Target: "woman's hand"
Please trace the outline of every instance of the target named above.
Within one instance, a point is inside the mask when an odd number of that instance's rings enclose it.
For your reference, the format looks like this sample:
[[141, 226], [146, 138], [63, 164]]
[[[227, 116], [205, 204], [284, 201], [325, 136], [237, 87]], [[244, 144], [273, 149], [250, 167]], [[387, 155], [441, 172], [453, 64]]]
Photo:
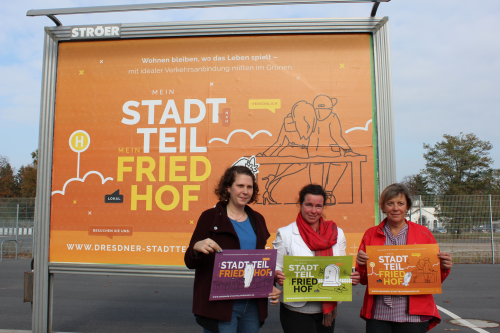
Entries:
[[360, 266], [366, 266], [366, 264], [369, 259], [368, 255], [364, 252], [364, 251], [360, 250], [359, 251], [356, 258], [356, 263]]
[[353, 286], [357, 285], [360, 281], [360, 273], [356, 271], [355, 271], [351, 273], [350, 278], [352, 280], [352, 284]]
[[275, 276], [274, 278], [278, 285], [283, 286], [283, 282], [286, 278], [284, 273], [282, 271], [278, 270], [275, 271]]
[[279, 303], [279, 299], [281, 292], [281, 291], [274, 286], [273, 285], [273, 289], [272, 293], [270, 293], [268, 298], [269, 298], [271, 305], [275, 305]]
[[208, 254], [215, 251], [218, 252], [222, 252], [222, 250], [218, 244], [216, 242], [209, 238], [207, 238], [207, 239], [199, 241], [198, 242], [194, 244], [193, 249], [195, 256], [199, 256], [201, 253], [206, 254]]
[[453, 265], [453, 261], [452, 256], [450, 253], [444, 252], [440, 252], [439, 254], [438, 252], [438, 257], [440, 260], [440, 265], [442, 269], [451, 269]]

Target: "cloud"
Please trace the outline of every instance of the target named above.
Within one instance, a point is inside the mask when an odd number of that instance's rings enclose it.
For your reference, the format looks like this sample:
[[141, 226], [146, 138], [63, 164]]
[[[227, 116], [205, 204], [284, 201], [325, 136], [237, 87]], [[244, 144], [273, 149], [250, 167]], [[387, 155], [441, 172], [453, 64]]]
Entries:
[[75, 182], [80, 182], [84, 183], [86, 179], [88, 176], [93, 174], [98, 175], [101, 179], [102, 184], [106, 183], [109, 180], [113, 181], [113, 178], [111, 177], [104, 178], [104, 177], [100, 172], [96, 171], [90, 171], [85, 174], [83, 178], [72, 178], [66, 181], [62, 189], [63, 190], [58, 190], [52, 191], [52, 195], [56, 194], [60, 194], [65, 195], [66, 187], [71, 183], [77, 181]]
[[263, 133], [267, 134], [270, 136], [272, 136], [272, 134], [266, 130], [259, 130], [252, 134], [246, 130], [242, 129], [235, 129], [237, 130], [233, 130], [228, 136], [227, 139], [218, 138], [214, 138], [210, 139], [209, 143], [211, 143], [214, 141], [219, 141], [224, 143], [227, 144], [229, 143], [230, 139], [233, 135], [233, 134], [240, 133], [244, 133], [248, 135], [251, 139], [255, 138], [258, 134]]

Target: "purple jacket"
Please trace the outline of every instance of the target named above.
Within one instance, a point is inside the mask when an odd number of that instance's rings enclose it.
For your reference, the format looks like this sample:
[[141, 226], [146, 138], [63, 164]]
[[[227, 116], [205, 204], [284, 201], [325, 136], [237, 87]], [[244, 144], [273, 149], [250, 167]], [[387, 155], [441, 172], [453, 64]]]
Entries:
[[[186, 266], [191, 269], [196, 269], [195, 274], [193, 298], [193, 306], [192, 310], [195, 315], [218, 320], [231, 321], [233, 300], [209, 301], [214, 262], [215, 258], [215, 253], [198, 257], [193, 257], [193, 247], [195, 243], [206, 238], [210, 238], [216, 242], [222, 249], [240, 249], [240, 245], [238, 237], [234, 228], [226, 213], [225, 203], [219, 202], [215, 208], [209, 209], [203, 212], [199, 219], [184, 258]], [[245, 210], [255, 231], [257, 239], [256, 245], [256, 249], [265, 249], [267, 240], [270, 236], [263, 216], [246, 205]], [[268, 299], [258, 299], [261, 325], [268, 316]]]

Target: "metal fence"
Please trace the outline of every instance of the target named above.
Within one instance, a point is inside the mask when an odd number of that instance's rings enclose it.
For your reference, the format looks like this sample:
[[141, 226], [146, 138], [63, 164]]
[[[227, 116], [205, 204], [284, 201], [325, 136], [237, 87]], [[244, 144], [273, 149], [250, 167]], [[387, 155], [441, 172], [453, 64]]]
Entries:
[[[413, 196], [413, 204], [407, 215], [407, 219], [425, 226], [431, 230], [440, 246], [441, 251], [449, 252], [453, 255], [455, 263], [500, 263], [500, 196], [478, 195], [444, 196]], [[12, 199], [0, 198], [0, 242], [7, 240], [17, 240], [19, 255], [32, 256], [33, 252], [34, 218], [35, 198], [16, 198]], [[5, 242], [2, 249], [3, 256], [15, 256], [15, 242]]]
[[0, 235], [1, 253], [2, 257], [13, 257], [17, 251], [18, 255], [33, 257], [33, 251], [35, 198], [0, 198]]
[[431, 230], [440, 246], [440, 250], [448, 252], [452, 254], [456, 263], [500, 263], [500, 195], [465, 195], [447, 196], [434, 195], [430, 196], [413, 196], [413, 204], [407, 215], [407, 219], [425, 226]]

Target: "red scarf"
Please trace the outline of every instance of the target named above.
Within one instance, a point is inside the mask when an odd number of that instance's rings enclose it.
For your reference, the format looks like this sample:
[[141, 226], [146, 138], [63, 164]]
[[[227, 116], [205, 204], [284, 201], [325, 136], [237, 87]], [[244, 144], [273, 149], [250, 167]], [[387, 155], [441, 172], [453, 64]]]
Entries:
[[[299, 211], [296, 221], [300, 234], [305, 243], [311, 251], [315, 251], [315, 256], [333, 256], [333, 252], [332, 247], [337, 243], [338, 231], [336, 223], [332, 221], [324, 221], [322, 217], [320, 220], [318, 230], [314, 231], [308, 223], [303, 218]], [[337, 306], [337, 302], [322, 302], [323, 312], [325, 314], [334, 310]]]

